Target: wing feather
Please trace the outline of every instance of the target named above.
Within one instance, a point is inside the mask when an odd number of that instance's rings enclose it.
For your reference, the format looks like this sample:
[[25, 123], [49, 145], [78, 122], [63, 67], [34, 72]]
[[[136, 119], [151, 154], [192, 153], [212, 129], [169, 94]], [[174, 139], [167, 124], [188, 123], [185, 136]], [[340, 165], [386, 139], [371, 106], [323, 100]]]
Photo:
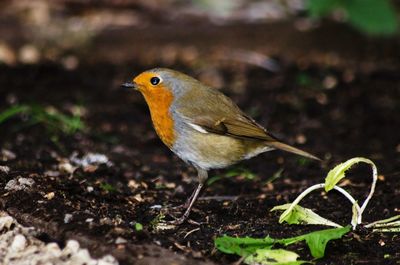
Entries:
[[254, 140], [269, 141], [277, 141], [277, 139], [268, 133], [263, 127], [259, 125], [251, 119], [245, 116], [238, 116], [233, 119], [229, 117], [223, 116], [217, 117], [217, 118], [209, 116], [201, 116], [193, 119], [192, 123], [200, 127], [209, 132], [244, 139]]
[[[320, 159], [306, 152], [281, 142], [264, 128], [240, 110], [238, 106], [227, 97], [218, 91], [207, 87], [202, 87], [202, 89], [193, 89], [188, 93], [183, 95], [180, 102], [184, 102], [186, 104], [176, 104], [174, 110], [179, 117], [190, 126], [201, 133], [207, 132], [236, 138], [254, 141], [260, 141], [265, 142], [265, 145], [274, 148], [283, 150], [318, 160]], [[198, 83], [197, 85], [202, 85]]]

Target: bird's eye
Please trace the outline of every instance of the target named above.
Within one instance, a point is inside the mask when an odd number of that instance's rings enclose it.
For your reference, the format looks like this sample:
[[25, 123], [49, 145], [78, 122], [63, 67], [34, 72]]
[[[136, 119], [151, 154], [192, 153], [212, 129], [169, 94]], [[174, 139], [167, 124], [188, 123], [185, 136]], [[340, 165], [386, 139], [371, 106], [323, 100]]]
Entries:
[[150, 79], [150, 83], [155, 86], [156, 84], [157, 86], [160, 82], [161, 81], [159, 77], [153, 77]]

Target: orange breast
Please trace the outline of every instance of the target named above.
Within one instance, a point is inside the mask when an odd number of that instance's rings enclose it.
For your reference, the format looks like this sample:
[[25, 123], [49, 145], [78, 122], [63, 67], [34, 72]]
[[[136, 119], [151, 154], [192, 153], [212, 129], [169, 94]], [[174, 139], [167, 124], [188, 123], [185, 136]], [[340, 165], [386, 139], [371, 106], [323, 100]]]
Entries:
[[143, 91], [143, 94], [147, 103], [149, 107], [153, 125], [157, 133], [160, 138], [167, 146], [171, 148], [175, 142], [174, 123], [171, 115], [169, 109], [172, 103], [173, 99], [173, 94], [167, 89], [163, 87], [159, 87], [156, 91]]

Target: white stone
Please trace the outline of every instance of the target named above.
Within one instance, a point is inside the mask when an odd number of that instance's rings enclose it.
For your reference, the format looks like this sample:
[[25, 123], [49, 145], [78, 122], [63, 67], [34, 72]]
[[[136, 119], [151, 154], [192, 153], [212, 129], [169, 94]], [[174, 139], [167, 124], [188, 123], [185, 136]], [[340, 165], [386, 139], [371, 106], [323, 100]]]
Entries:
[[78, 242], [75, 240], [68, 240], [66, 245], [65, 249], [69, 250], [74, 253], [75, 253], [79, 250], [80, 246]]
[[10, 169], [8, 166], [0, 166], [0, 172], [7, 174], [9, 173]]
[[26, 240], [25, 236], [19, 234], [15, 236], [13, 241], [11, 245], [11, 249], [16, 252], [18, 252], [24, 249], [25, 248], [27, 243]]
[[71, 214], [67, 214], [69, 213], [65, 214], [64, 218], [64, 222], [65, 224], [70, 223], [70, 222], [73, 218], [73, 215]]
[[116, 244], [123, 244], [127, 243], [127, 240], [121, 237], [118, 237], [115, 241]]
[[4, 216], [0, 217], [0, 230], [1, 232], [4, 228], [9, 229], [11, 226], [13, 222], [13, 218], [9, 216]]

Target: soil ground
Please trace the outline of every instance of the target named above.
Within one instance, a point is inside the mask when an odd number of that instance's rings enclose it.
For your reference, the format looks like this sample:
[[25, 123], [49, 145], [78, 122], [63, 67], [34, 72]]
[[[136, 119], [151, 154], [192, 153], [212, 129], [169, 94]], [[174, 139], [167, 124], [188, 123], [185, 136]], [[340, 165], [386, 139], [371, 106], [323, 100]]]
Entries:
[[[25, 117], [14, 118], [1, 125], [2, 164], [12, 169], [2, 175], [0, 181], [0, 200], [2, 208], [24, 225], [33, 226], [41, 232], [40, 239], [47, 242], [54, 241], [63, 246], [66, 239], [76, 239], [98, 257], [110, 252], [123, 264], [228, 264], [237, 261], [239, 257], [222, 254], [214, 249], [213, 238], [225, 234], [239, 236], [266, 237], [289, 237], [321, 228], [278, 224], [278, 213], [270, 213], [271, 207], [289, 202], [308, 186], [321, 182], [330, 168], [336, 164], [354, 156], [368, 157], [376, 163], [381, 175], [375, 194], [364, 216], [366, 223], [399, 214], [399, 177], [400, 121], [398, 117], [400, 109], [400, 78], [394, 61], [389, 68], [363, 61], [362, 53], [346, 60], [346, 55], [339, 58], [350, 62], [349, 67], [329, 65], [313, 60], [307, 61], [279, 52], [272, 54], [281, 66], [280, 72], [272, 73], [260, 68], [236, 62], [208, 65], [198, 59], [191, 61], [172, 61], [169, 66], [220, 86], [243, 109], [280, 138], [324, 158], [324, 163], [309, 162], [292, 155], [274, 151], [260, 156], [229, 169], [211, 172], [210, 176], [221, 176], [239, 167], [256, 175], [254, 179], [246, 178], [243, 173], [232, 177], [223, 177], [205, 189], [189, 218], [201, 224], [186, 223], [173, 230], [156, 231], [151, 224], [160, 211], [155, 206], [177, 205], [183, 203], [196, 184], [194, 171], [172, 154], [159, 140], [152, 129], [147, 107], [139, 94], [122, 90], [117, 86], [135, 73], [164, 63], [160, 58], [131, 62], [84, 61], [74, 70], [65, 69], [62, 65], [50, 63], [16, 66], [0, 66], [0, 103], [3, 109], [16, 102], [41, 104], [54, 107], [68, 113], [72, 106], [79, 104], [86, 110], [84, 118], [88, 130], [69, 136], [60, 134], [57, 138], [42, 125], [23, 126]], [[342, 239], [329, 243], [325, 257], [315, 264], [396, 264], [400, 259], [398, 249], [400, 238], [397, 234], [374, 233], [361, 229], [347, 235]], [[342, 224], [347, 224], [351, 218], [351, 206], [337, 194], [328, 195], [315, 193], [304, 201], [302, 205], [313, 209], [323, 216]], [[77, 168], [72, 175], [62, 170], [62, 162], [69, 161], [73, 153], [79, 158], [91, 152], [105, 154], [113, 164], [94, 167]], [[350, 180], [344, 187], [361, 200], [368, 193], [371, 176], [369, 167], [359, 166], [349, 173]], [[9, 181], [21, 177], [34, 179], [35, 185], [16, 191], [3, 189]], [[305, 259], [311, 259], [305, 245], [293, 247]], [[143, 231], [135, 231], [135, 223], [143, 224]], [[366, 67], [352, 69], [356, 62]]]

